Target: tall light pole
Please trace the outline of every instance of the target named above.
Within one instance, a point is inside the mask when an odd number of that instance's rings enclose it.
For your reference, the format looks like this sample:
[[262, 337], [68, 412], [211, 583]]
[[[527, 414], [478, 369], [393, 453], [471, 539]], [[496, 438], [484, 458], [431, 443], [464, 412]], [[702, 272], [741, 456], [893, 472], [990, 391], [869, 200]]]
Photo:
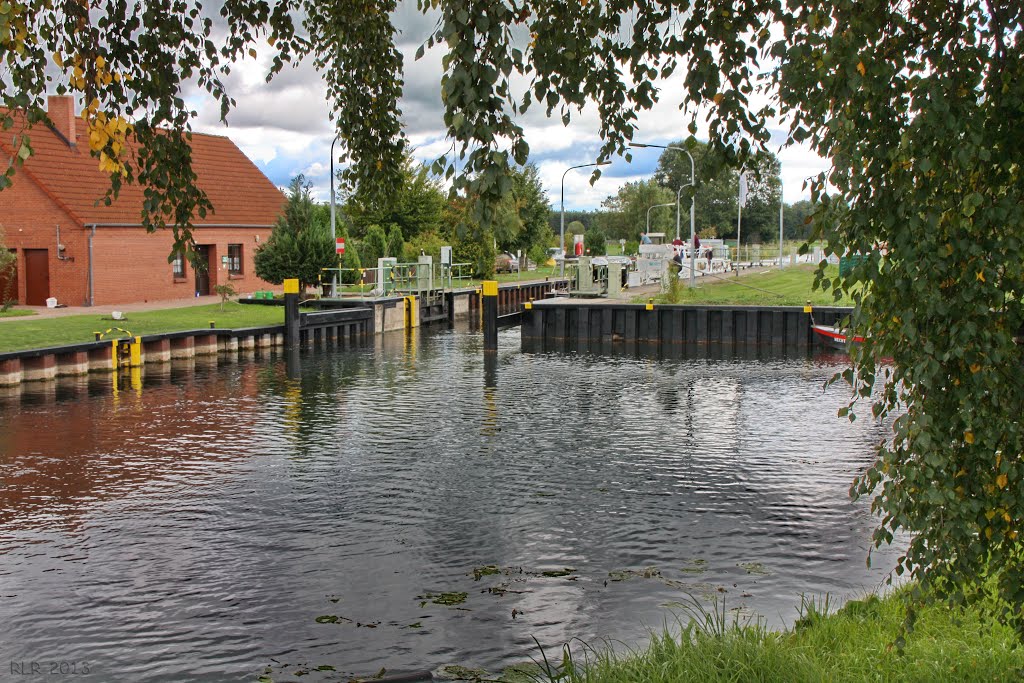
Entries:
[[[336, 135], [331, 145], [330, 152], [330, 212], [331, 238], [332, 244], [336, 244], [335, 215], [335, 185], [334, 162], [335, 157], [334, 152], [334, 146], [340, 136]], [[331, 298], [336, 297], [337, 287], [338, 271], [336, 268], [332, 275]]]
[[[695, 287], [695, 263], [696, 259], [695, 250], [695, 197], [691, 195], [690, 220], [690, 240], [689, 244], [690, 264], [689, 287]], [[689, 151], [684, 148], [672, 146], [655, 145], [642, 143], [630, 143], [629, 147], [640, 148], [657, 148], [685, 152], [691, 163], [691, 180], [688, 186], [695, 186], [695, 162]], [[679, 205], [682, 188], [688, 185], [681, 185], [677, 191], [677, 223], [676, 240], [680, 239], [680, 216]]]
[[783, 187], [780, 177], [780, 195], [779, 218], [779, 265], [780, 270], [783, 266], [782, 262], [783, 256], [783, 234], [784, 212]]
[[677, 206], [677, 219], [678, 217], [678, 197], [677, 202], [673, 203], [666, 203], [662, 204], [654, 205], [648, 208], [647, 213], [646, 230], [645, 234], [649, 235], [650, 221], [650, 213], [652, 209], [656, 208], [673, 206]]
[[562, 252], [562, 256], [560, 272], [560, 276], [564, 277], [565, 259], [566, 255], [564, 237], [564, 180], [568, 172], [575, 169], [608, 165], [612, 162], [597, 162], [579, 165], [570, 167], [563, 173], [561, 181], [561, 203], [560, 226], [560, 247]]

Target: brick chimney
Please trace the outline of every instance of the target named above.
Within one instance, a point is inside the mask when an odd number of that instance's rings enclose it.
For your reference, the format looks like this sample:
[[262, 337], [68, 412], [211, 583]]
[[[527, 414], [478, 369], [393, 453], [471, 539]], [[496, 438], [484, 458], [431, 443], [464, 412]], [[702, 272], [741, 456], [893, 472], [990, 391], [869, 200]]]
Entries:
[[47, 100], [47, 112], [57, 132], [61, 134], [72, 147], [76, 147], [76, 118], [74, 108], [75, 101], [73, 96], [49, 96]]

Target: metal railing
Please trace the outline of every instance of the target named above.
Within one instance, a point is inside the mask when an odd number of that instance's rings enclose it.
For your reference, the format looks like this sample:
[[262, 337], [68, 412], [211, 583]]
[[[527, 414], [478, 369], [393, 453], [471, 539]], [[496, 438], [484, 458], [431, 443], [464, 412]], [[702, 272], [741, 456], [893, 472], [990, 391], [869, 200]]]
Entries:
[[430, 292], [447, 291], [471, 285], [473, 270], [472, 264], [467, 263], [447, 264], [397, 263], [371, 268], [325, 268], [321, 270], [320, 284], [323, 296], [330, 296], [330, 283], [335, 275], [339, 281], [336, 297], [353, 297], [402, 295], [415, 294], [422, 296]]

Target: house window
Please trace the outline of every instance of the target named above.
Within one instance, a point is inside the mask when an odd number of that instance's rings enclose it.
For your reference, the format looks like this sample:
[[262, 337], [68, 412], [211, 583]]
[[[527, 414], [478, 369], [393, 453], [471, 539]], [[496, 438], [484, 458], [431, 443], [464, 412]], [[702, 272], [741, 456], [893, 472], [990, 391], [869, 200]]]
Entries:
[[230, 275], [243, 275], [242, 262], [242, 244], [228, 244], [228, 267]]
[[172, 262], [172, 271], [174, 279], [185, 279], [185, 267], [183, 254], [177, 251]]

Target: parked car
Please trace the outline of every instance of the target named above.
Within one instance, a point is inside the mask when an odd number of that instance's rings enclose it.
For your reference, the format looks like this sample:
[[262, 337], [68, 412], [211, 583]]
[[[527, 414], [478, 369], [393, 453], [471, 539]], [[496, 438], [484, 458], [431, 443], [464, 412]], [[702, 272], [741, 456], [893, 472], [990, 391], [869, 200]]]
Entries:
[[507, 253], [500, 253], [495, 260], [495, 271], [498, 273], [506, 273], [519, 272], [519, 263], [516, 257]]

